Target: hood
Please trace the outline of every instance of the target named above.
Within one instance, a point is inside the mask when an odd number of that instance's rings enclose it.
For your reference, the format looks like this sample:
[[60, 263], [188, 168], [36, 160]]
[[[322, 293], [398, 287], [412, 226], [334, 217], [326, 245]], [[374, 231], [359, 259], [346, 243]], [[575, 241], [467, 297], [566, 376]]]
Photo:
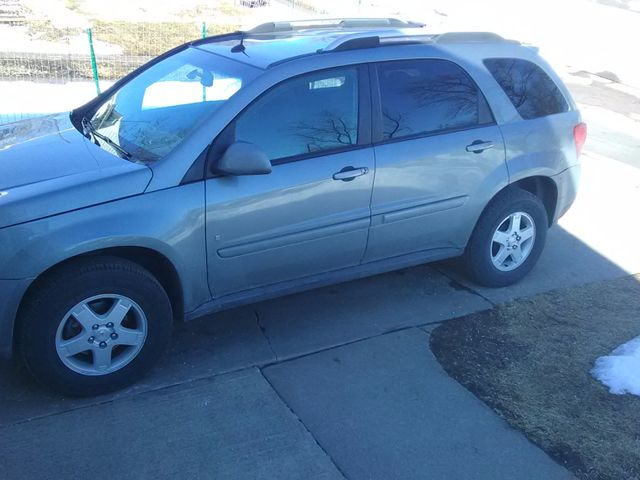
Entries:
[[69, 114], [65, 113], [25, 120], [0, 126], [0, 228], [121, 198], [142, 193], [153, 175], [148, 167], [122, 159], [105, 151], [91, 142], [74, 127], [70, 120]]

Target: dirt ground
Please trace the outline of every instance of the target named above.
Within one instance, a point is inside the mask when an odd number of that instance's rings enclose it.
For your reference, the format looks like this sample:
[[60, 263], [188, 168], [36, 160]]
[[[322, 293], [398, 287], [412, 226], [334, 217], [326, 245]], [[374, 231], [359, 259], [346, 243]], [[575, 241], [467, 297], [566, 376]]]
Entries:
[[591, 479], [640, 479], [640, 397], [628, 395], [613, 395], [589, 374], [597, 357], [609, 354], [614, 348], [640, 334], [640, 275], [564, 290], [558, 290], [527, 299], [517, 300], [480, 313], [447, 322], [435, 329], [431, 337], [432, 350], [447, 372], [506, 419], [512, 426], [523, 431], [528, 438], [580, 478]]

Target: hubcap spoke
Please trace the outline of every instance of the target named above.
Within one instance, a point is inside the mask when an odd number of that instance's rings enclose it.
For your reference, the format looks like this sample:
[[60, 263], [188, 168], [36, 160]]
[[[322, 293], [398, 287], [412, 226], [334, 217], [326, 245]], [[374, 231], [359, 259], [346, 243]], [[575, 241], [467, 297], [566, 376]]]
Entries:
[[74, 356], [91, 348], [91, 344], [87, 340], [87, 336], [80, 334], [73, 338], [62, 342], [59, 346], [59, 349], [68, 357]]
[[116, 345], [126, 345], [133, 346], [141, 344], [144, 339], [144, 332], [136, 330], [121, 327], [115, 331], [119, 337], [112, 342]]
[[508, 248], [504, 247], [502, 247], [499, 251], [494, 260], [494, 263], [498, 265], [502, 265], [506, 259], [507, 259], [511, 252]]
[[509, 234], [507, 232], [503, 232], [499, 230], [495, 232], [493, 237], [493, 241], [500, 244], [500, 245], [507, 246], [509, 238]]
[[120, 298], [116, 300], [111, 308], [104, 318], [103, 322], [111, 323], [115, 326], [119, 326], [122, 322], [132, 306], [132, 303], [128, 299]]
[[514, 213], [511, 218], [511, 227], [510, 229], [511, 233], [517, 233], [520, 231], [522, 215], [519, 213]]
[[519, 247], [512, 250], [511, 251], [511, 256], [514, 262], [514, 263], [518, 264], [522, 261], [523, 255], [522, 251]]
[[112, 347], [108, 345], [103, 348], [97, 347], [93, 349], [93, 364], [95, 369], [102, 371], [109, 369], [111, 367], [112, 359]]
[[100, 322], [100, 317], [96, 313], [91, 310], [87, 304], [87, 302], [83, 302], [76, 307], [71, 313], [75, 319], [79, 322], [86, 331], [90, 331], [92, 328], [92, 326]]
[[521, 230], [519, 234], [521, 238], [521, 242], [523, 242], [533, 237], [534, 233], [534, 231], [533, 227], [528, 227], [522, 230]]

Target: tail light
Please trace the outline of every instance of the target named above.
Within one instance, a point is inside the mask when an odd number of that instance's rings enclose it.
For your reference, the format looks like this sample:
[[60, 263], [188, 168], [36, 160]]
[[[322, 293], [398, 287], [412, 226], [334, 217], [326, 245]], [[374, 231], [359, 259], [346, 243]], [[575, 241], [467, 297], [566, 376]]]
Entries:
[[573, 132], [574, 139], [576, 151], [578, 157], [581, 153], [587, 137], [587, 125], [584, 123], [579, 123], [574, 127]]

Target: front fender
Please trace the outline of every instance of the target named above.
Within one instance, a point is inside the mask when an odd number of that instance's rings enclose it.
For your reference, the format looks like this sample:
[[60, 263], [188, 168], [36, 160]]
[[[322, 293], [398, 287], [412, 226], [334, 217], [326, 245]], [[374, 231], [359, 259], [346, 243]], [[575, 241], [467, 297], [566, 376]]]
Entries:
[[183, 288], [185, 312], [193, 309], [210, 299], [207, 278], [204, 226], [204, 182], [195, 183], [135, 196], [50, 217], [0, 230], [0, 278], [7, 279], [35, 278], [48, 269], [67, 259], [101, 249], [116, 247], [141, 247], [154, 250], [163, 255], [174, 265]]

